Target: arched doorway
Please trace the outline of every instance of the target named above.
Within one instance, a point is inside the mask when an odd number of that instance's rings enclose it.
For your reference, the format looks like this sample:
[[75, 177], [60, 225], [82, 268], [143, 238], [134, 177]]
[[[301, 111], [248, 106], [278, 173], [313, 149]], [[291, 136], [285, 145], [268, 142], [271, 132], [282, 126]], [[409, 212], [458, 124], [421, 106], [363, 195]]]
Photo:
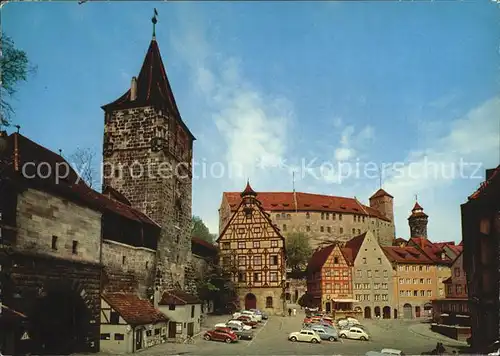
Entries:
[[376, 318], [377, 318], [381, 316], [380, 307], [378, 306], [377, 305], [374, 309], [374, 313]]
[[396, 309], [394, 309], [394, 319], [397, 319], [398, 317], [398, 310]]
[[420, 306], [416, 306], [415, 309], [415, 315], [418, 319], [421, 315], [421, 310]]
[[403, 317], [406, 319], [412, 319], [413, 317], [412, 307], [411, 304], [407, 303], [403, 305]]
[[39, 298], [34, 304], [33, 309], [29, 316], [31, 333], [34, 347], [37, 354], [46, 355], [65, 355], [86, 350], [87, 346], [86, 344], [90, 322], [92, 316], [91, 312], [77, 290], [73, 290], [69, 288], [60, 288], [50, 290], [43, 296]]
[[367, 307], [364, 308], [364, 318], [366, 319], [370, 319], [371, 317], [371, 308], [367, 306]]
[[391, 317], [391, 308], [389, 306], [385, 306], [383, 309], [383, 319], [390, 319]]
[[257, 303], [255, 294], [249, 293], [245, 296], [245, 309], [247, 310], [252, 309], [256, 309], [257, 307]]
[[331, 302], [326, 302], [325, 306], [325, 310], [327, 313], [331, 312]]

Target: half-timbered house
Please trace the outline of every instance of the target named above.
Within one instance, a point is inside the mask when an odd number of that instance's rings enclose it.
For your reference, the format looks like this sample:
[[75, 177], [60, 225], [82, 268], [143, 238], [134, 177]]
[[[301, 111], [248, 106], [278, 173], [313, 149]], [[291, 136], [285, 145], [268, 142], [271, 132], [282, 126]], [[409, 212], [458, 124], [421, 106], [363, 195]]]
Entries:
[[240, 305], [247, 309], [257, 308], [272, 314], [282, 314], [286, 308], [284, 294], [286, 275], [285, 241], [278, 228], [272, 223], [268, 214], [264, 211], [255, 191], [254, 191], [248, 182], [245, 189], [241, 194], [241, 202], [217, 240], [220, 251], [220, 261], [222, 268], [230, 271], [240, 300]]
[[341, 248], [339, 244], [335, 243], [315, 251], [310, 260], [308, 266], [308, 292], [313, 298], [313, 305], [328, 313], [347, 311], [353, 311], [353, 305], [357, 301], [353, 299], [352, 286], [352, 259], [349, 248]]

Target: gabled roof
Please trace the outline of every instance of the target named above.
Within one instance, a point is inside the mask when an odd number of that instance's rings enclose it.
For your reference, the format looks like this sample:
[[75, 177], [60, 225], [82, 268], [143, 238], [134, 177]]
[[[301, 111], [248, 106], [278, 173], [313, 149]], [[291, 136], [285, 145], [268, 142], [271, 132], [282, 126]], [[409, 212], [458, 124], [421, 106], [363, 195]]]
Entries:
[[314, 252], [309, 261], [307, 269], [310, 272], [315, 272], [321, 270], [321, 269], [336, 246], [336, 244], [331, 244], [323, 248], [318, 249]]
[[405, 246], [407, 247], [389, 246], [380, 246], [388, 258], [392, 262], [398, 263], [417, 264], [434, 264], [434, 262], [425, 255], [425, 254], [413, 247]]
[[181, 118], [167, 75], [161, 56], [157, 41], [153, 38], [148, 49], [137, 80], [137, 91], [135, 100], [131, 100], [131, 90], [129, 89], [121, 97], [110, 103], [101, 107], [105, 112], [116, 110], [136, 107], [153, 106], [166, 110], [172, 115], [176, 117], [190, 137], [194, 140], [194, 137]]
[[380, 197], [386, 196], [392, 198], [394, 197], [381, 188], [370, 197], [370, 200], [373, 199]]
[[167, 322], [169, 319], [162, 313], [158, 310], [147, 300], [139, 298], [137, 295], [130, 293], [103, 293], [102, 297], [128, 324], [133, 326], [140, 325], [153, 324], [159, 322]]
[[[447, 264], [451, 264], [452, 260], [445, 254], [443, 248], [433, 243], [426, 238], [422, 237], [412, 237], [408, 242], [424, 253], [432, 260], [437, 263]], [[442, 258], [444, 253], [444, 259]]]
[[[258, 198], [262, 205], [265, 211], [274, 211], [278, 212], [289, 211], [307, 211], [330, 212], [355, 214], [365, 216], [376, 217], [385, 221], [391, 221], [377, 210], [368, 206], [363, 205], [353, 198], [341, 197], [308, 193], [296, 192], [258, 192]], [[223, 192], [223, 199], [225, 198], [233, 212], [238, 206], [242, 198], [240, 192]]]
[[361, 247], [363, 243], [367, 233], [366, 232], [353, 238], [346, 242], [344, 247], [350, 249], [351, 251], [352, 261], [354, 262]]
[[[54, 194], [104, 213], [113, 213], [130, 220], [160, 228], [158, 224], [141, 212], [126, 204], [121, 203], [93, 190], [79, 177], [77, 173], [63, 157], [18, 133], [13, 133], [7, 137], [8, 148], [3, 157], [13, 163], [2, 170], [2, 175], [7, 175], [13, 180], [29, 187]], [[62, 172], [66, 173], [64, 168], [68, 166], [68, 176], [62, 180]], [[37, 168], [48, 168], [41, 174], [37, 173]], [[57, 172], [61, 173], [59, 178]]]
[[172, 291], [168, 291], [164, 292], [160, 301], [158, 305], [180, 305], [197, 304], [201, 304], [201, 300], [196, 296], [180, 290], [174, 290]]

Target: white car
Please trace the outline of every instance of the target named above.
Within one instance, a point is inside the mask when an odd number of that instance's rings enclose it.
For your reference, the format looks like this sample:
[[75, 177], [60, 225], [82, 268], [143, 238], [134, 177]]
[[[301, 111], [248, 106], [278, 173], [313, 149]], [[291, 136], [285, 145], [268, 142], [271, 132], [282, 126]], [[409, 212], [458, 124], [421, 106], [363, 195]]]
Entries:
[[298, 341], [303, 342], [320, 343], [321, 342], [321, 338], [320, 337], [315, 331], [311, 330], [304, 329], [299, 332], [293, 332], [289, 334], [288, 340], [294, 342]]
[[382, 349], [381, 352], [383, 355], [398, 356], [405, 356], [405, 355], [401, 350], [386, 348], [384, 349]]
[[231, 320], [225, 323], [221, 323], [215, 324], [215, 328], [222, 327], [231, 327], [233, 326], [240, 327], [244, 330], [252, 330], [252, 327], [244, 324], [241, 321], [237, 320]]
[[339, 336], [342, 338], [356, 339], [365, 341], [369, 340], [369, 336], [366, 332], [366, 331], [361, 328], [357, 327], [351, 327], [351, 328], [339, 331]]
[[347, 319], [348, 323], [358, 325], [360, 325], [360, 323], [357, 319], [350, 317], [345, 318]]
[[248, 311], [244, 310], [244, 311], [234, 313], [232, 316], [235, 320], [236, 319], [241, 316], [245, 316], [249, 317], [251, 321], [258, 322], [262, 320], [262, 315], [258, 315], [250, 311]]

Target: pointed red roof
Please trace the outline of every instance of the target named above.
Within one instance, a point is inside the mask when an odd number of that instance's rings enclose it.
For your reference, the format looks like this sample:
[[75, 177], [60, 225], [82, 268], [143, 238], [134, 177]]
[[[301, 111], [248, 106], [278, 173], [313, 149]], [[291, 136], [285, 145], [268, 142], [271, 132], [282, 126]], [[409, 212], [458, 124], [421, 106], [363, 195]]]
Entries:
[[370, 198], [370, 200], [376, 198], [380, 197], [387, 196], [391, 198], [393, 198], [394, 197], [381, 188], [378, 191], [373, 194]]
[[360, 249], [363, 242], [366, 236], [366, 232], [354, 237], [345, 243], [345, 248], [349, 248], [352, 252], [352, 261], [354, 262]]
[[130, 88], [118, 99], [101, 107], [106, 112], [121, 109], [148, 106], [154, 106], [167, 111], [174, 116], [178, 118], [181, 124], [188, 134], [194, 139], [194, 137], [182, 120], [164, 67], [157, 41], [153, 39], [150, 44], [137, 80], [137, 90], [135, 100], [131, 100], [131, 92]]
[[418, 202], [415, 202], [415, 204], [412, 210], [412, 212], [415, 211], [419, 210], [423, 210], [423, 209]]
[[242, 193], [241, 192], [241, 197], [248, 196], [248, 195], [253, 196], [257, 196], [257, 194], [251, 187], [249, 183], [249, 181], [247, 181], [247, 183], [246, 187]]

